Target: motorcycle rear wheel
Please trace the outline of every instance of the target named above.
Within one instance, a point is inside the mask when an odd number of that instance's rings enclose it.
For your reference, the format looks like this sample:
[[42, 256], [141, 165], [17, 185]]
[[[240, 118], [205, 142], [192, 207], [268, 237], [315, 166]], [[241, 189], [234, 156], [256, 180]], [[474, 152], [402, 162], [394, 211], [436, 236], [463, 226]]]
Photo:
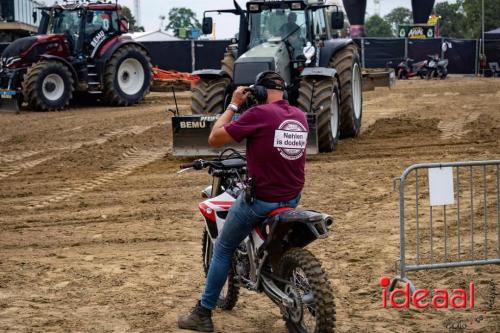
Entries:
[[290, 333], [333, 333], [335, 328], [336, 314], [333, 292], [326, 275], [319, 261], [307, 250], [300, 248], [292, 248], [285, 253], [280, 262], [280, 268], [279, 270], [281, 278], [291, 282], [283, 287], [285, 292], [294, 300], [294, 307], [286, 310], [287, 314], [284, 319], [287, 327]]
[[[239, 287], [235, 279], [234, 267], [231, 267], [228, 273], [228, 276], [225, 284], [221, 292], [216, 306], [224, 310], [232, 310], [236, 304], [238, 300], [239, 292]], [[213, 254], [213, 244], [211, 239], [208, 234], [207, 230], [204, 230], [202, 238], [202, 255], [204, 272], [206, 277], [207, 277], [209, 269]]]

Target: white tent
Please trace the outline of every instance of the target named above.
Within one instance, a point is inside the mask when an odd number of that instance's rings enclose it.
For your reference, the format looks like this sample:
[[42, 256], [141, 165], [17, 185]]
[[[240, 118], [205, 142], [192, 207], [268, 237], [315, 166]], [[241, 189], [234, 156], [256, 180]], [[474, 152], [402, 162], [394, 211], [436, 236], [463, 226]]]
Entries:
[[126, 34], [136, 41], [141, 42], [152, 42], [169, 41], [173, 41], [182, 40], [179, 38], [171, 35], [165, 32], [158, 30], [157, 31], [143, 32], [137, 32]]

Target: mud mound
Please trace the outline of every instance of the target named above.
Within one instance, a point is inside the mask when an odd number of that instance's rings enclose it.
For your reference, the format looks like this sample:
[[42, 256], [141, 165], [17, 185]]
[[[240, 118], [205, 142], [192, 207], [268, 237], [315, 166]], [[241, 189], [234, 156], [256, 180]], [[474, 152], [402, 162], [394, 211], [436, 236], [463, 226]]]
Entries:
[[469, 137], [474, 140], [478, 140], [491, 141], [498, 140], [500, 136], [500, 121], [486, 114], [481, 114], [476, 120], [469, 123], [464, 127], [468, 132]]
[[377, 138], [382, 139], [415, 136], [437, 136], [440, 132], [438, 128], [439, 120], [434, 118], [430, 119], [419, 119], [407, 117], [403, 117], [399, 118], [387, 118], [379, 119], [371, 126], [366, 130], [364, 137], [372, 139]]
[[[172, 143], [169, 108], [174, 108], [174, 94], [153, 92], [140, 104], [125, 108], [83, 106], [63, 112], [0, 114], [0, 243], [0, 332], [131, 332], [144, 333], [177, 332], [177, 315], [188, 311], [199, 297], [204, 285], [201, 251], [201, 236], [204, 227], [197, 206], [201, 200], [200, 191], [212, 182], [206, 172], [177, 173], [180, 164], [192, 159], [180, 159], [167, 155]], [[500, 145], [495, 135], [499, 130], [500, 80], [455, 78], [447, 80], [398, 82], [396, 89], [368, 92], [365, 96], [363, 131], [360, 137], [341, 141], [336, 152], [311, 156], [307, 163], [306, 180], [300, 207], [331, 213], [335, 221], [329, 237], [307, 247], [320, 259], [334, 290], [337, 313], [337, 333], [366, 332], [453, 332], [446, 327], [464, 321], [468, 326], [466, 332], [499, 332], [500, 315], [499, 308], [500, 265], [415, 272], [408, 275], [418, 288], [464, 288], [473, 280], [477, 287], [477, 306], [473, 311], [403, 309], [381, 308], [382, 292], [379, 282], [381, 276], [394, 277], [394, 264], [399, 257], [398, 192], [393, 190], [393, 181], [409, 164], [425, 162], [490, 159], [500, 155]], [[279, 308], [262, 295], [243, 291], [234, 311], [214, 311], [216, 332], [287, 332]], [[190, 113], [190, 92], [179, 92], [176, 96], [181, 113]], [[485, 309], [491, 293], [490, 280], [495, 282], [497, 299], [493, 310]], [[415, 237], [408, 237], [407, 249], [414, 249]], [[435, 246], [444, 247], [435, 233]], [[495, 236], [496, 229], [488, 229], [489, 235]], [[496, 217], [496, 207], [490, 213]]]

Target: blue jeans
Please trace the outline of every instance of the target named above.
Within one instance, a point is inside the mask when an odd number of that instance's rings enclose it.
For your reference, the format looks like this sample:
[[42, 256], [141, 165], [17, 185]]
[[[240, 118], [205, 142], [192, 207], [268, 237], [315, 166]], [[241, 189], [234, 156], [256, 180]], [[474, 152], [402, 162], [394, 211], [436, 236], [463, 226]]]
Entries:
[[208, 309], [213, 309], [216, 307], [219, 295], [226, 281], [232, 258], [235, 251], [241, 242], [248, 236], [258, 223], [266, 218], [268, 213], [273, 210], [280, 207], [297, 207], [300, 199], [300, 194], [294, 199], [283, 202], [269, 202], [257, 200], [252, 204], [247, 204], [245, 200], [245, 196], [243, 192], [230, 208], [223, 228], [215, 243], [212, 260], [210, 264], [205, 287], [201, 300], [201, 305]]

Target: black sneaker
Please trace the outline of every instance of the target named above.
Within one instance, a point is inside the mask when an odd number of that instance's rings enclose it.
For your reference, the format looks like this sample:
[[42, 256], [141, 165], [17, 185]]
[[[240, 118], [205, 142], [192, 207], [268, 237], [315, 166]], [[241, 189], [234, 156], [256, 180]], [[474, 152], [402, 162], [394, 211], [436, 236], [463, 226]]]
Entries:
[[199, 301], [190, 314], [181, 316], [178, 319], [178, 327], [182, 329], [188, 329], [201, 332], [213, 332], [214, 328], [211, 316], [213, 312], [209, 309], [204, 308]]

